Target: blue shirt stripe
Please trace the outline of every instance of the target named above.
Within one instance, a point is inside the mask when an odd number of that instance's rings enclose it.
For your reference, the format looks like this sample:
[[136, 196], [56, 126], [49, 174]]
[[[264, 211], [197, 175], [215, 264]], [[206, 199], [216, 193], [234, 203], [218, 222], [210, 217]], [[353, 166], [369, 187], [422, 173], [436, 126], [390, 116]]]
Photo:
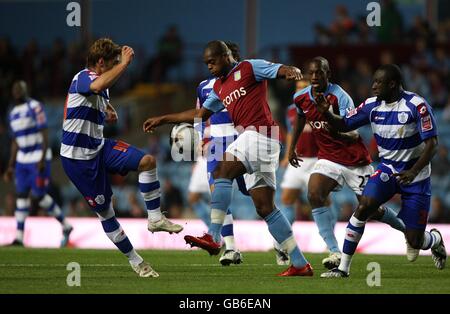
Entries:
[[98, 147], [102, 143], [102, 139], [97, 139], [81, 133], [75, 133], [71, 132], [63, 131], [62, 142], [63, 144], [73, 146], [86, 148], [90, 149], [94, 149]]

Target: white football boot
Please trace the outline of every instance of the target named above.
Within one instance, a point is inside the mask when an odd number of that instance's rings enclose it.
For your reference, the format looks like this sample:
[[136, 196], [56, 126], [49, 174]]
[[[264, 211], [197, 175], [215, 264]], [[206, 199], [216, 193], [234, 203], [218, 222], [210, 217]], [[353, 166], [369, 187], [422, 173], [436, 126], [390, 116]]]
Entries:
[[330, 270], [338, 267], [340, 263], [341, 259], [341, 253], [339, 252], [330, 253], [328, 257], [324, 258], [322, 261], [323, 266], [328, 269], [330, 269]]
[[172, 233], [178, 233], [182, 231], [183, 227], [180, 225], [173, 223], [169, 220], [163, 215], [162, 216], [161, 220], [155, 222], [151, 222], [149, 219], [148, 226], [148, 230], [153, 233], [154, 232], [158, 232], [162, 231]]
[[140, 277], [151, 277], [155, 278], [159, 277], [159, 274], [155, 271], [152, 268], [149, 264], [144, 261], [138, 265], [134, 265], [130, 263], [130, 264], [132, 268], [139, 276]]

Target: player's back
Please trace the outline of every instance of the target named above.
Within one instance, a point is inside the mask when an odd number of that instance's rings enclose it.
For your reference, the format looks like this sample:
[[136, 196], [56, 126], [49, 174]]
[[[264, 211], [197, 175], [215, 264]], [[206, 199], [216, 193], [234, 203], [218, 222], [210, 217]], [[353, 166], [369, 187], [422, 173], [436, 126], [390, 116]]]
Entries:
[[96, 73], [87, 69], [84, 69], [75, 75], [70, 86], [65, 104], [62, 141], [61, 146], [61, 156], [72, 159], [87, 160], [94, 158], [104, 145], [103, 130], [103, 125], [105, 117], [105, 111], [107, 107], [109, 96], [108, 89], [97, 94], [90, 91], [90, 83], [98, 77]]
[[[25, 164], [32, 163], [36, 163], [41, 160], [43, 151], [42, 152], [43, 137], [41, 131], [42, 129], [47, 128], [47, 123], [44, 109], [41, 103], [36, 100], [29, 98], [22, 104], [14, 106], [9, 115], [9, 120], [10, 128], [13, 134], [19, 149], [16, 158], [16, 162]], [[51, 151], [49, 148], [46, 153], [46, 158], [51, 160]]]
[[[308, 86], [294, 95], [294, 101], [300, 114], [305, 116], [314, 133], [317, 145], [319, 146], [318, 159], [325, 159], [347, 166], [360, 166], [370, 164], [371, 160], [368, 152], [360, 136], [356, 141], [350, 142], [337, 137], [330, 132], [330, 128], [326, 119], [316, 108], [312, 91], [312, 87]], [[336, 114], [343, 116], [350, 110], [354, 108], [353, 102], [348, 94], [338, 85], [330, 83], [327, 88], [324, 94], [328, 99], [331, 104], [330, 109]]]

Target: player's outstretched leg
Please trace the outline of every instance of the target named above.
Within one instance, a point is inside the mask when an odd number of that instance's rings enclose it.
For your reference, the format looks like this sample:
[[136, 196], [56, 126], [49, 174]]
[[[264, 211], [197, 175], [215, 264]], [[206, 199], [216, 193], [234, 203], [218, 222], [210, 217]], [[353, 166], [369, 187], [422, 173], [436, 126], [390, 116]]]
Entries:
[[178, 233], [183, 230], [182, 226], [171, 222], [161, 213], [160, 206], [160, 198], [161, 194], [160, 189], [160, 183], [158, 179], [156, 165], [156, 161], [154, 157], [150, 155], [145, 155], [140, 161], [138, 170], [140, 171], [139, 176], [139, 187], [145, 202], [148, 214], [148, 231], [155, 232], [163, 231], [171, 233]]
[[30, 204], [30, 199], [26, 197], [22, 197], [18, 196], [16, 200], [16, 205], [15, 216], [17, 224], [16, 235], [15, 239], [11, 244], [11, 246], [23, 246], [24, 237], [25, 221], [29, 214]]
[[62, 231], [63, 237], [61, 241], [61, 247], [67, 246], [69, 239], [70, 234], [73, 230], [73, 227], [70, 225], [62, 212], [60, 207], [56, 203], [50, 195], [46, 194], [39, 202], [39, 207], [45, 210], [47, 210], [48, 214], [56, 218], [62, 227]]
[[133, 270], [141, 277], [158, 277], [159, 274], [153, 270], [149, 264], [145, 262], [141, 256], [135, 251], [132, 245], [124, 231], [119, 223], [116, 218], [114, 210], [111, 204], [109, 208], [110, 209], [97, 213], [101, 221], [102, 226], [105, 232], [108, 237], [117, 247], [124, 255], [126, 255]]
[[232, 180], [228, 179], [220, 178], [215, 180], [215, 185], [213, 193], [212, 191], [211, 208], [211, 223], [208, 232], [201, 237], [197, 237], [188, 235], [184, 238], [186, 242], [192, 246], [196, 246], [206, 250], [211, 255], [218, 255], [221, 249], [221, 233], [226, 214], [231, 202], [232, 192]]
[[242, 263], [242, 254], [236, 249], [235, 245], [233, 225], [233, 218], [232, 213], [230, 209], [228, 209], [226, 214], [221, 232], [222, 237], [224, 241], [225, 246], [225, 250], [221, 257], [219, 261], [222, 265], [227, 266], [231, 264], [238, 264]]

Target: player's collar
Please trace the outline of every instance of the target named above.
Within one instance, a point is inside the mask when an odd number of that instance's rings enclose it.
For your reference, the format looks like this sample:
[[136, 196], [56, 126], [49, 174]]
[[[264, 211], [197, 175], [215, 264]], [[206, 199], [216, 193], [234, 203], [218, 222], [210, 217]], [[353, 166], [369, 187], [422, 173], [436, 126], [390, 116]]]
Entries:
[[226, 76], [223, 77], [223, 79], [226, 79], [240, 63], [241, 62], [234, 62], [233, 64], [232, 62], [232, 67], [230, 71], [228, 72]]

